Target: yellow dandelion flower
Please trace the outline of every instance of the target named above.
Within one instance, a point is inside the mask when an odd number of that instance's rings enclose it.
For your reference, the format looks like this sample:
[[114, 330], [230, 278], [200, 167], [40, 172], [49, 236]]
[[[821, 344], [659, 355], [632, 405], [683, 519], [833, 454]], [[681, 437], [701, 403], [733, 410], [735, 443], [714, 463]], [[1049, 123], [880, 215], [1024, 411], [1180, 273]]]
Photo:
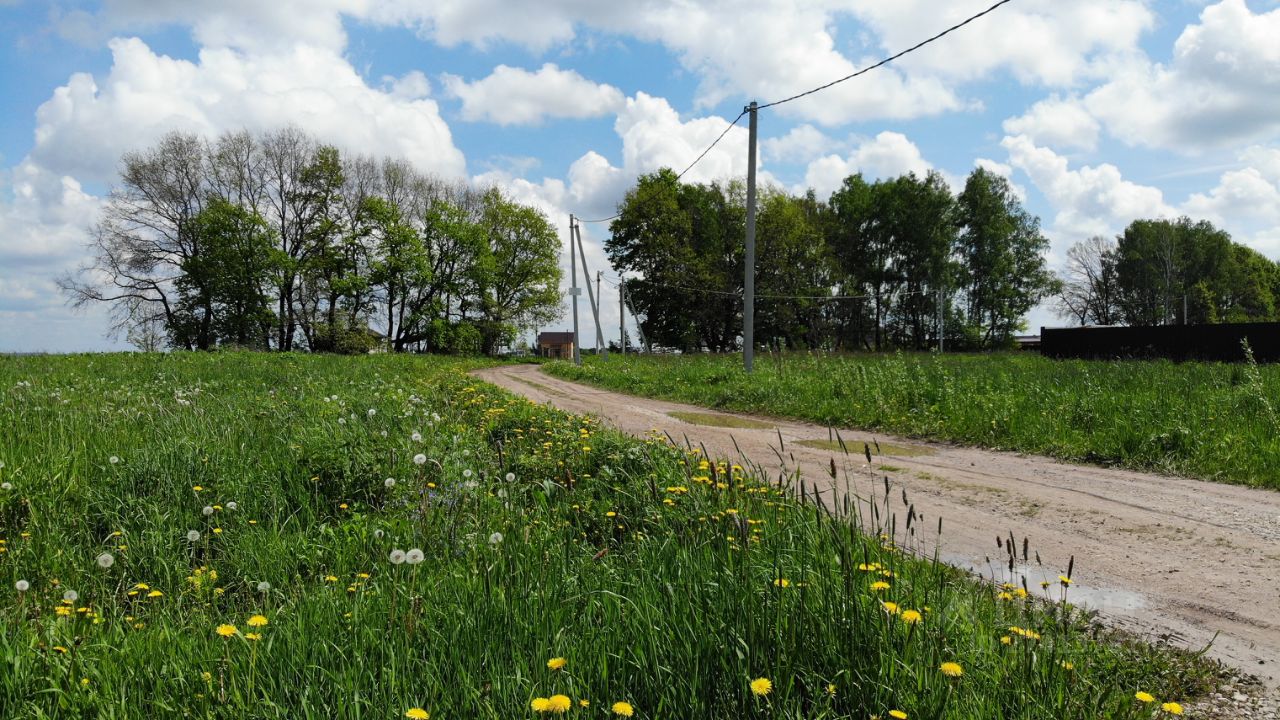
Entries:
[[81, 687], [87, 687], [90, 683], [90, 679], [86, 677], [85, 678], [81, 678], [80, 683]]
[[908, 716], [905, 712], [897, 709], [893, 709], [888, 712], [889, 716], [898, 720], [907, 720]]
[[572, 701], [568, 696], [561, 694], [556, 694], [548, 698], [548, 703], [547, 708], [550, 712], [559, 713], [563, 713], [569, 710], [572, 705]]
[[146, 583], [139, 582], [135, 585], [135, 589], [142, 590], [149, 590], [150, 586]]
[[772, 691], [772, 684], [769, 679], [761, 677], [754, 680], [750, 683], [751, 691], [758, 696], [766, 696]]
[[619, 701], [612, 704], [611, 711], [616, 715], [624, 717], [632, 717], [634, 713], [634, 708], [630, 703], [623, 701]]
[[1183, 714], [1183, 708], [1178, 702], [1166, 702], [1161, 705], [1162, 710], [1170, 714], [1177, 715]]
[[324, 578], [326, 582], [338, 582], [339, 579], [335, 576], [331, 575], [328, 575]]
[[959, 677], [963, 675], [963, 668], [959, 663], [953, 662], [944, 662], [939, 666], [939, 670], [945, 675], [949, 677]]
[[790, 587], [792, 583], [788, 579], [784, 578], [777, 578], [773, 583], [775, 586], [785, 588]]
[[879, 591], [888, 590], [891, 586], [888, 582], [882, 581], [876, 581], [871, 584], [870, 588], [875, 591]]
[[883, 608], [887, 613], [892, 615], [897, 614], [899, 611], [898, 605], [895, 603], [890, 601], [886, 601], [881, 603]]
[[263, 627], [268, 625], [269, 623], [268, 619], [262, 615], [258, 614], [248, 618], [247, 624], [252, 627]]
[[62, 646], [54, 646], [52, 649], [57, 652], [62, 653], [60, 654], [65, 654], [69, 652], [67, 648]]
[[230, 624], [219, 624], [216, 629], [217, 634], [223, 637], [230, 637], [236, 635], [238, 632], [237, 626]]
[[915, 610], [906, 610], [901, 613], [900, 617], [903, 622], [910, 624], [918, 623], [922, 621], [922, 617], [921, 613]]
[[1155, 698], [1150, 694], [1144, 691], [1139, 691], [1135, 693], [1134, 697], [1141, 702], [1146, 703], [1150, 703], [1154, 702]]
[[539, 712], [547, 712], [549, 705], [549, 701], [547, 698], [537, 697], [532, 699], [530, 705], [532, 710]]
[[554, 670], [560, 670], [567, 664], [567, 660], [562, 657], [554, 657], [549, 659], [546, 664], [549, 669]]
[[590, 701], [584, 698], [578, 701], [579, 707], [586, 708], [590, 706]]
[[426, 711], [424, 709], [415, 707], [410, 709], [405, 712], [405, 717], [414, 720], [429, 720], [430, 714]]
[[248, 640], [255, 641], [260, 640], [262, 636], [257, 633], [249, 632], [251, 633], [245, 633], [244, 637]]
[[826, 687], [826, 693], [828, 697], [834, 697], [837, 693], [837, 686], [834, 684], [828, 684]]
[[1058, 576], [1059, 581], [1063, 586], [1067, 586], [1071, 584], [1072, 580], [1066, 576], [1062, 575]]

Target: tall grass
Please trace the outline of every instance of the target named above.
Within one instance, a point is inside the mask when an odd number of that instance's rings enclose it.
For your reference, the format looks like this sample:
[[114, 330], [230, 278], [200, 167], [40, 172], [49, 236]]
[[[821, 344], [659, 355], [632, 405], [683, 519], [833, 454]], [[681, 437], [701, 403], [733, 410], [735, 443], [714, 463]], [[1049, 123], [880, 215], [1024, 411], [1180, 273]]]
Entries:
[[678, 400], [719, 408], [803, 419], [822, 424], [884, 431], [915, 437], [947, 440], [985, 447], [1038, 453], [1066, 459], [1193, 476], [1211, 480], [1280, 488], [1280, 433], [1273, 408], [1280, 402], [1280, 367], [1158, 361], [1055, 361], [1024, 353], [984, 355], [828, 355], [801, 353], [758, 358], [754, 375], [745, 375], [738, 356], [652, 356], [587, 360], [581, 369], [565, 363], [550, 364], [548, 370], [559, 376], [637, 394]]
[[[538, 716], [568, 703], [567, 715], [601, 718], [629, 710], [641, 718], [886, 718], [893, 709], [914, 718], [1019, 718], [1150, 717], [1161, 709], [1134, 699], [1140, 689], [1167, 701], [1205, 688], [1205, 668], [1191, 657], [1102, 637], [1058, 599], [1064, 588], [991, 588], [905, 551], [911, 536], [855, 532], [856, 519], [800, 502], [789, 490], [756, 482], [749, 472], [652, 438], [645, 442], [602, 430], [594, 423], [516, 399], [465, 375], [469, 363], [426, 358], [178, 355], [0, 358], [0, 718], [395, 718], [506, 718]], [[904, 511], [886, 495], [884, 517]], [[751, 690], [760, 678], [771, 681], [767, 695]], [[942, 663], [957, 663], [963, 675], [945, 675]]]

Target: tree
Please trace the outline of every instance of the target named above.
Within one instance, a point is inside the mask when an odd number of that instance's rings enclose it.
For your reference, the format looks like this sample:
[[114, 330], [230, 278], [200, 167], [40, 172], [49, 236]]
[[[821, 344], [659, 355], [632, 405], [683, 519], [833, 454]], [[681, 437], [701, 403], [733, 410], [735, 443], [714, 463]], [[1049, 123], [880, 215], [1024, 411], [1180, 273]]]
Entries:
[[758, 240], [756, 278], [757, 299], [756, 336], [765, 341], [776, 339], [786, 343], [787, 347], [820, 347], [822, 300], [815, 299], [829, 294], [830, 282], [824, 261], [824, 241], [816, 217], [816, 208], [805, 198], [797, 198], [780, 191], [767, 189], [761, 195], [757, 227]]
[[1127, 227], [1117, 242], [1117, 280], [1120, 306], [1126, 322], [1135, 325], [1155, 325], [1177, 323], [1207, 323], [1219, 321], [1225, 297], [1230, 291], [1231, 241], [1229, 235], [1206, 221], [1194, 222], [1185, 217], [1175, 220], [1136, 220]]
[[881, 186], [880, 220], [886, 226], [892, 278], [899, 291], [890, 308], [890, 329], [895, 345], [922, 350], [935, 344], [938, 332], [936, 320], [940, 292], [945, 296], [954, 285], [956, 268], [951, 256], [957, 239], [956, 218], [956, 201], [941, 174], [931, 170], [924, 179], [911, 172]]
[[197, 250], [181, 264], [182, 274], [175, 283], [179, 293], [178, 312], [169, 333], [181, 344], [206, 350], [222, 344], [263, 349], [268, 346], [270, 329], [273, 319], [267, 287], [276, 267], [273, 237], [265, 221], [259, 216], [220, 197], [213, 197], [189, 225]]
[[1057, 281], [1046, 269], [1043, 254], [1048, 248], [1048, 240], [1040, 233], [1039, 220], [1025, 211], [1013, 193], [1006, 179], [984, 168], [977, 168], [969, 176], [958, 198], [958, 217], [960, 228], [957, 249], [962, 265], [962, 288], [965, 293], [967, 330], [975, 343], [984, 347], [994, 347], [1008, 343], [1027, 312], [1039, 301], [1057, 291]]
[[[166, 327], [174, 327], [178, 310], [175, 281], [183, 275], [183, 264], [199, 253], [198, 239], [191, 231], [191, 222], [202, 211], [206, 194], [203, 144], [196, 135], [174, 132], [163, 136], [156, 146], [146, 151], [126, 153], [122, 159], [121, 184], [112, 190], [89, 242], [90, 260], [77, 270], [59, 278], [58, 284], [77, 308], [97, 301], [111, 305], [114, 331], [126, 330], [140, 319], [163, 318]], [[179, 345], [194, 349], [189, 340]]]
[[829, 220], [827, 224], [827, 243], [835, 262], [844, 275], [836, 290], [839, 294], [852, 296], [870, 294], [870, 302], [849, 305], [856, 310], [845, 317], [846, 332], [852, 330], [852, 340], [859, 345], [879, 349], [883, 346], [882, 320], [886, 312], [888, 286], [891, 282], [889, 241], [882, 216], [883, 192], [878, 183], [867, 183], [859, 173], [845, 178], [840, 189], [833, 193], [829, 201]]
[[1101, 236], [1095, 236], [1071, 246], [1067, 253], [1067, 262], [1060, 280], [1061, 285], [1054, 308], [1060, 316], [1074, 319], [1079, 324], [1113, 325], [1120, 323], [1119, 288], [1117, 282], [1117, 256], [1116, 243]]
[[472, 267], [471, 274], [480, 315], [481, 350], [486, 354], [495, 354], [500, 346], [512, 342], [518, 329], [553, 322], [561, 316], [559, 284], [562, 276], [559, 264], [560, 243], [554, 228], [540, 210], [515, 203], [495, 188], [484, 193], [480, 225], [483, 230], [484, 243]]

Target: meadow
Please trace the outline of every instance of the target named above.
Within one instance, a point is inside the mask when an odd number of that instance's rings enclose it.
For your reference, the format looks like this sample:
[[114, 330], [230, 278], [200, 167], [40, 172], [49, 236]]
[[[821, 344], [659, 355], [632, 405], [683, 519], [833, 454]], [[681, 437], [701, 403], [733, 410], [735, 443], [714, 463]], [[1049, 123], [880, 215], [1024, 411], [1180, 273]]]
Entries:
[[1070, 568], [1047, 568], [1040, 587], [991, 586], [913, 551], [906, 499], [885, 493], [881, 528], [760, 481], [748, 471], [658, 438], [634, 439], [501, 392], [466, 375], [478, 362], [406, 356], [334, 357], [281, 354], [175, 354], [0, 358], [0, 718], [507, 718], [563, 715], [584, 718], [1144, 718], [1182, 714], [1182, 702], [1213, 685], [1213, 669], [1193, 656], [1130, 641], [1099, 628], [1070, 608]]
[[856, 428], [991, 448], [1041, 454], [1064, 459], [1280, 489], [1280, 366], [1189, 362], [1052, 360], [1028, 353], [966, 354], [856, 354], [793, 353], [757, 356], [754, 375], [744, 373], [740, 356], [635, 356], [585, 359], [582, 368], [564, 362], [548, 364], [547, 370], [557, 376], [634, 394], [676, 400], [715, 408], [806, 420], [828, 426]]

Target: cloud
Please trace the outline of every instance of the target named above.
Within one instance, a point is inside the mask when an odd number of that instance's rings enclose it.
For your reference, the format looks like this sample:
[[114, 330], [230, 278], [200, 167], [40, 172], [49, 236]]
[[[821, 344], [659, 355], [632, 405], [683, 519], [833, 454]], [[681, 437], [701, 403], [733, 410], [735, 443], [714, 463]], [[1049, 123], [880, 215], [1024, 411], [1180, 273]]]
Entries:
[[[233, 129], [268, 130], [292, 123], [341, 148], [405, 158], [420, 169], [452, 177], [465, 174], [465, 161], [432, 99], [406, 99], [403, 94], [370, 88], [343, 57], [325, 49], [299, 45], [280, 54], [249, 54], [229, 49], [203, 49], [196, 63], [155, 54], [143, 41], [135, 38], [111, 40], [112, 68], [102, 80], [79, 72], [37, 109], [36, 141], [30, 159], [54, 173], [72, 175], [86, 181], [107, 182], [113, 178], [122, 152], [147, 146], [168, 130], [178, 129], [211, 135]], [[413, 86], [412, 75], [402, 80]]]
[[923, 177], [933, 167], [923, 157], [918, 147], [901, 133], [886, 131], [880, 133], [874, 138], [860, 142], [848, 156], [828, 155], [811, 162], [806, 172], [805, 180], [806, 186], [814, 189], [820, 198], [825, 198], [840, 187], [846, 177], [861, 172], [867, 179], [896, 177], [911, 172]]
[[471, 121], [485, 121], [505, 126], [537, 124], [548, 118], [590, 118], [611, 114], [623, 105], [623, 95], [616, 87], [592, 82], [575, 71], [562, 69], [549, 62], [535, 72], [499, 64], [488, 77], [469, 83], [454, 75], [443, 75], [446, 92], [462, 101], [462, 118]]
[[1100, 123], [1076, 100], [1064, 100], [1055, 96], [1036, 103], [1023, 115], [1005, 120], [1003, 124], [1004, 131], [1009, 134], [1026, 136], [1037, 145], [1049, 145], [1057, 147], [1087, 150], [1093, 150], [1096, 146], [1100, 129]]
[[810, 124], [803, 124], [793, 128], [786, 134], [780, 137], [764, 139], [760, 144], [764, 158], [782, 164], [800, 164], [805, 163], [833, 150], [842, 150], [845, 144], [834, 140]]
[[1280, 129], [1280, 46], [1280, 9], [1254, 14], [1243, 0], [1223, 0], [1204, 9], [1197, 24], [1187, 26], [1174, 44], [1172, 60], [1167, 66], [1141, 58], [1117, 66], [1114, 79], [1089, 93], [1082, 102], [1091, 114], [1103, 122], [1110, 133], [1128, 144], [1192, 152], [1270, 137]]

